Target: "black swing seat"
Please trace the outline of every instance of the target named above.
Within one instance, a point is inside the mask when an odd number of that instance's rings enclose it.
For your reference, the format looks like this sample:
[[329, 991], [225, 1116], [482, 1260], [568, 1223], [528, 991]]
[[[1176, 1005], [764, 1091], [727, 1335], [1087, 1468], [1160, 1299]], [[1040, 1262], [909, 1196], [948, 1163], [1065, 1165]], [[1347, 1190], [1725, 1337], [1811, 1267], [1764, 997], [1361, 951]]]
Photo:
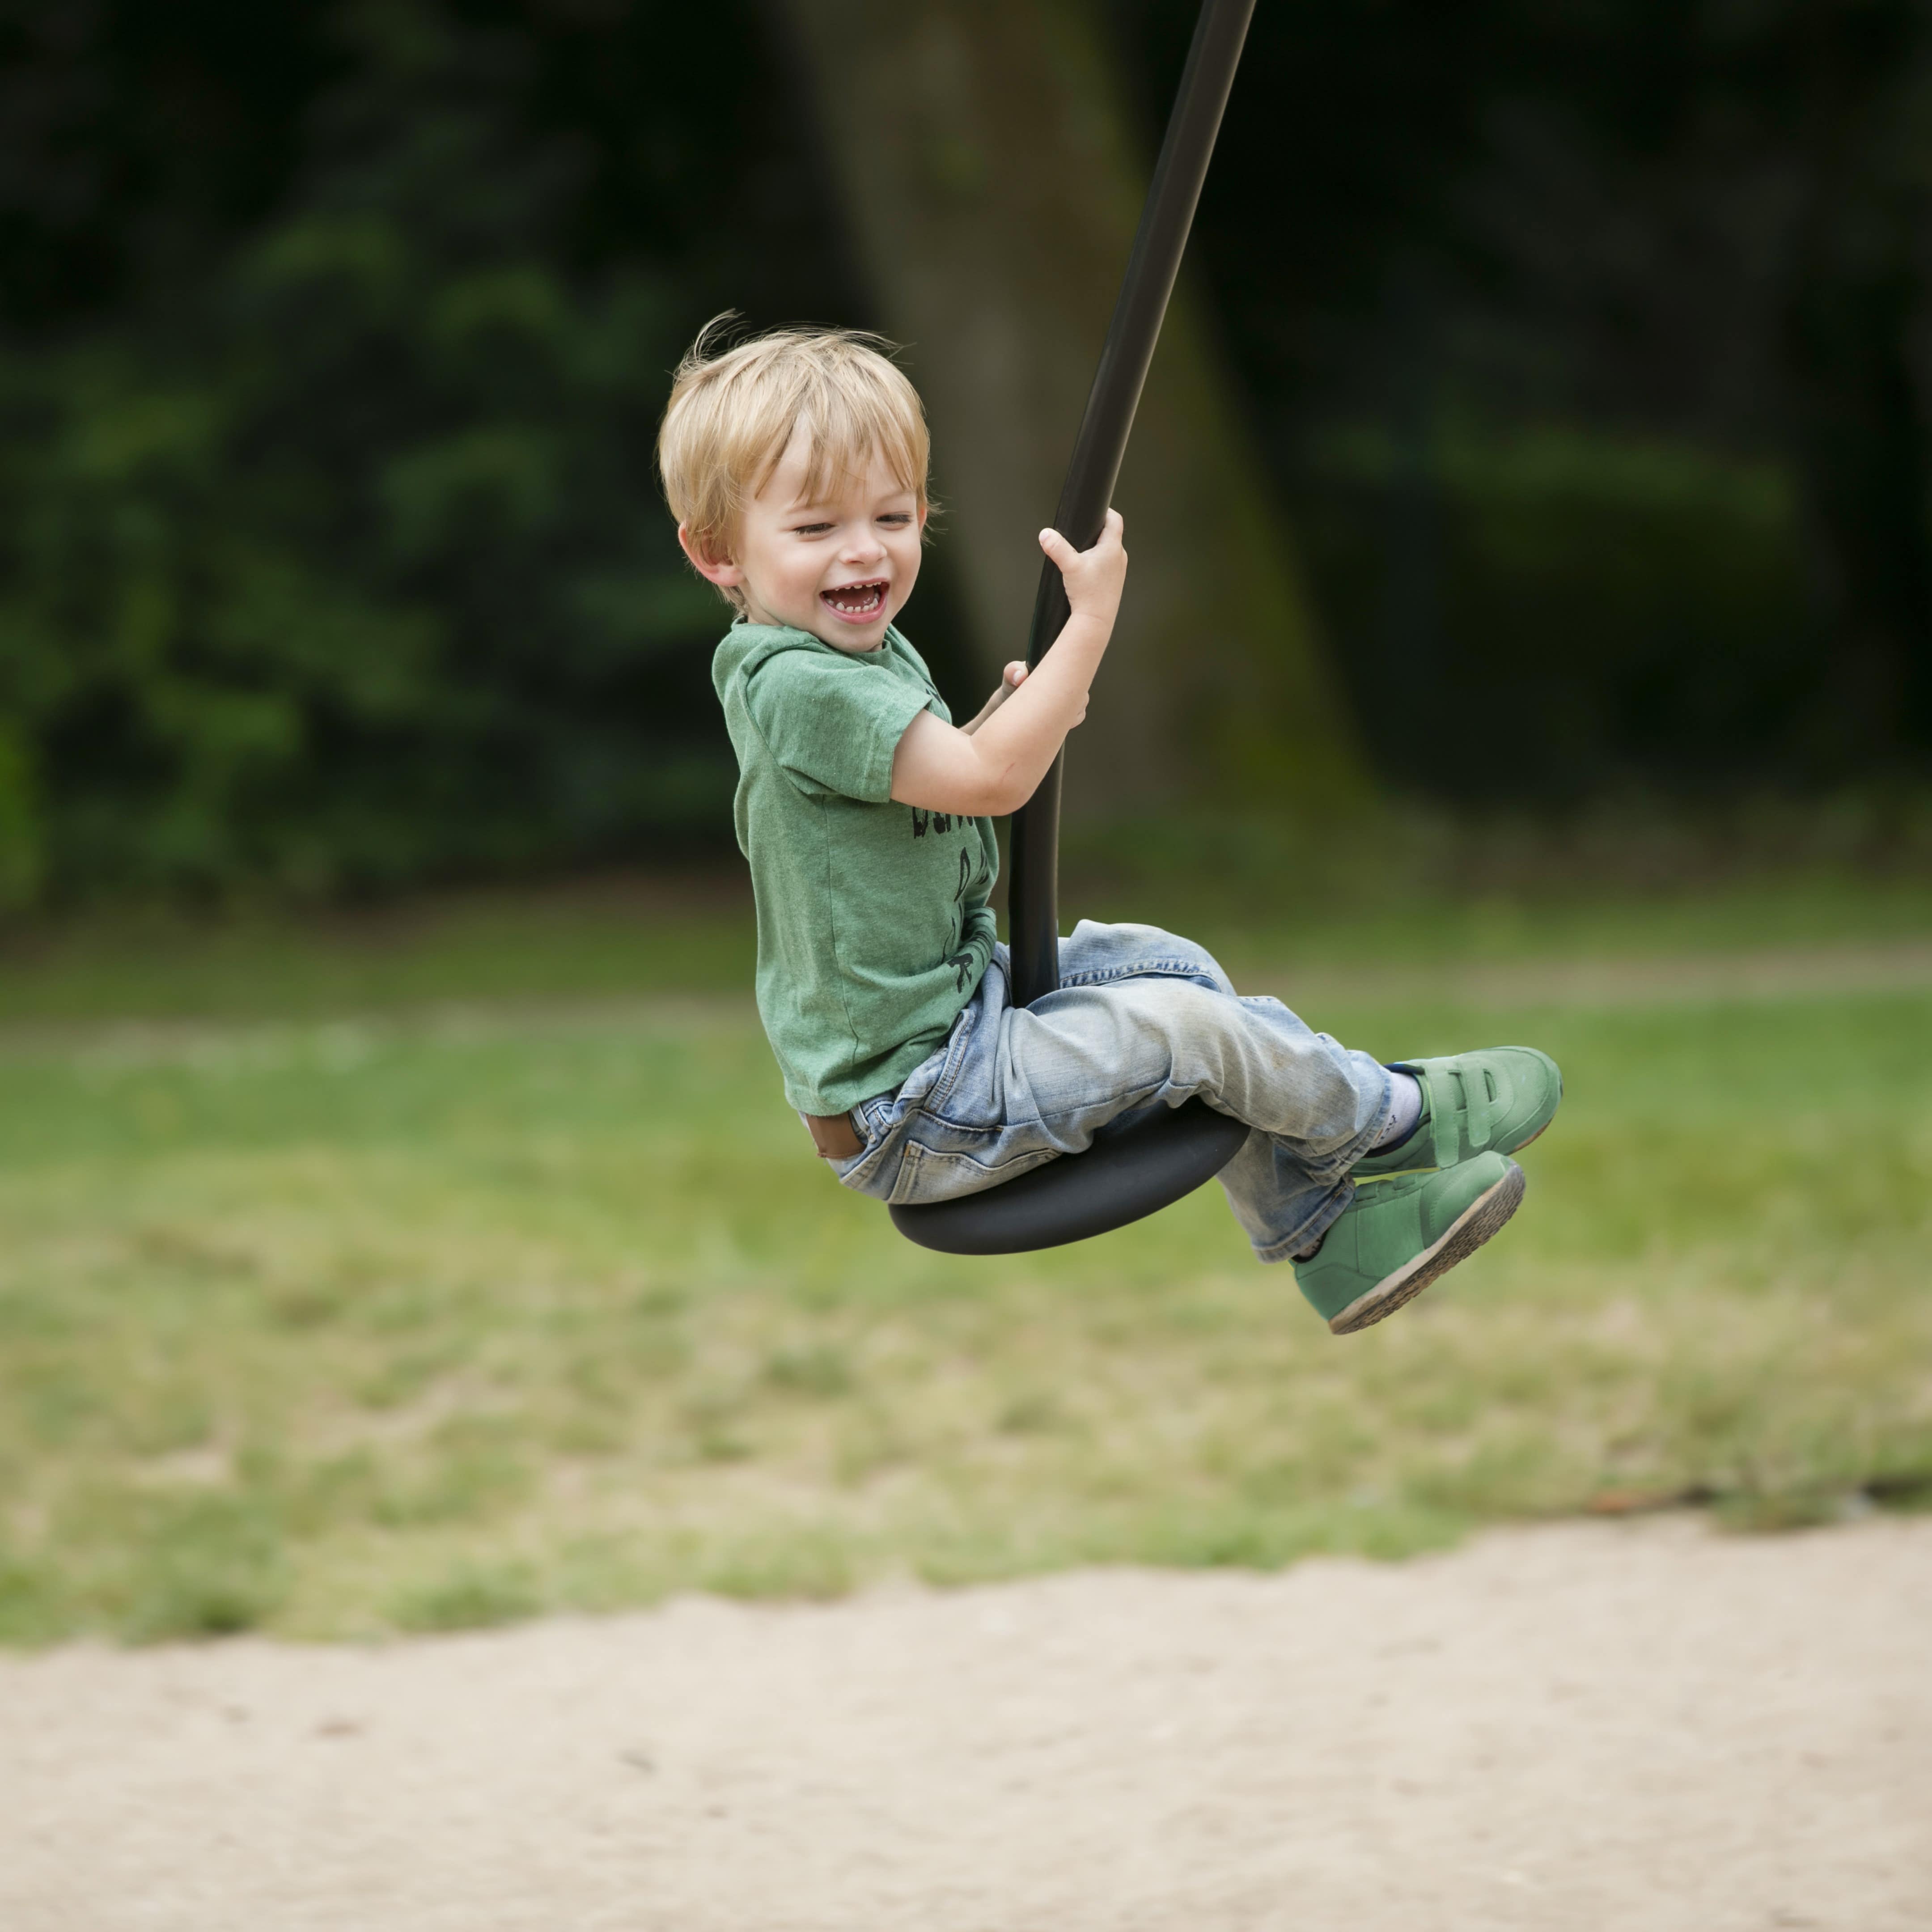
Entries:
[[1016, 1178], [977, 1192], [936, 1203], [890, 1206], [890, 1217], [903, 1236], [928, 1249], [954, 1254], [986, 1256], [1012, 1253], [1075, 1243], [1110, 1231], [1164, 1208], [1205, 1183], [1223, 1168], [1248, 1138], [1247, 1126], [1192, 1100], [1117, 1132], [1102, 1134], [1084, 1154], [1061, 1156]]

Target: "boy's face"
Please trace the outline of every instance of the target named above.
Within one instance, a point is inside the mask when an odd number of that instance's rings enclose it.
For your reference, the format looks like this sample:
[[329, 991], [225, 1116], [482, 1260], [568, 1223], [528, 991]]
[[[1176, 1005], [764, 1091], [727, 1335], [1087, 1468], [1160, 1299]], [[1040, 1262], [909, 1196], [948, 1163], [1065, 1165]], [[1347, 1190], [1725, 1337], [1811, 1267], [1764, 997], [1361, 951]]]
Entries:
[[679, 537], [695, 568], [710, 582], [742, 591], [752, 622], [800, 628], [842, 651], [867, 652], [880, 645], [886, 628], [909, 598], [918, 574], [925, 514], [914, 492], [902, 488], [881, 458], [875, 456], [867, 476], [825, 500], [810, 499], [805, 488], [806, 462], [803, 432], [796, 433], [764, 488], [747, 506], [731, 558], [717, 563], [695, 554], [682, 526]]

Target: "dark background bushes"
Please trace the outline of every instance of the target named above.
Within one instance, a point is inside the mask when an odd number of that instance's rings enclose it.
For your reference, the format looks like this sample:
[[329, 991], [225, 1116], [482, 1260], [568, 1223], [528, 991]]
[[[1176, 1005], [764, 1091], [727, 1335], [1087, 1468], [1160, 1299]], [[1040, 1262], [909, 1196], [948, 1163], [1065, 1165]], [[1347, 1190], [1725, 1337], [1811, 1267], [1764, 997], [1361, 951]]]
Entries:
[[[657, 856], [719, 839], [730, 777], [706, 664], [719, 610], [682, 572], [649, 461], [670, 364], [706, 316], [872, 318], [775, 17], [734, 0], [695, 14], [650, 0], [142, 7], [129, 0], [10, 0], [0, 32], [0, 888], [8, 903], [104, 892], [331, 892]], [[1264, 5], [1200, 223], [1196, 268], [1312, 580], [1323, 632], [1386, 783], [1446, 801], [1541, 808], [1630, 787], [1687, 798], [1919, 778], [1932, 732], [1925, 478], [1928, 29], [1919, 8], [1874, 0], [1727, 0], [1700, 4], [1404, 0], [1346, 8]], [[1103, 20], [1146, 142], [1156, 134], [1192, 14], [1186, 0], [1112, 0]], [[919, 634], [962, 695], [971, 676], [940, 550]]]
[[248, 880], [307, 892], [627, 856], [716, 824], [729, 789], [709, 723], [705, 656], [718, 607], [682, 568], [650, 467], [668, 368], [724, 291], [815, 292], [810, 247], [788, 263], [754, 245], [802, 196], [796, 155], [742, 153], [748, 112], [698, 107], [638, 21], [476, 16], [406, 4], [255, 14], [236, 35], [230, 9], [50, 8], [14, 22], [13, 128], [0, 580], [0, 826], [6, 892], [223, 887]]

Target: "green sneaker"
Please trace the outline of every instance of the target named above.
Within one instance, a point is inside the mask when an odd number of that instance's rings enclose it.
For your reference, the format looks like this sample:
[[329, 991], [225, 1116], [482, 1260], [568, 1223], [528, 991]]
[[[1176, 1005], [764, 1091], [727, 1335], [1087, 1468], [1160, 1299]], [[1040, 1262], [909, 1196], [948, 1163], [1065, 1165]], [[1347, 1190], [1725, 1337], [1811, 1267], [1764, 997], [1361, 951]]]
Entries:
[[1349, 1171], [1355, 1180], [1450, 1167], [1485, 1151], [1510, 1155], [1536, 1138], [1547, 1127], [1563, 1096], [1561, 1072], [1553, 1060], [1535, 1048], [1505, 1046], [1448, 1057], [1394, 1064], [1395, 1070], [1412, 1074], [1423, 1089], [1423, 1110], [1418, 1126], [1400, 1146], [1365, 1156]]
[[1401, 1173], [1381, 1178], [1356, 1177], [1356, 1198], [1330, 1227], [1314, 1256], [1294, 1263], [1298, 1282], [1305, 1297], [1336, 1334], [1352, 1333], [1378, 1322], [1400, 1307], [1492, 1237], [1510, 1217], [1522, 1199], [1526, 1183], [1521, 1168], [1492, 1151], [1442, 1169]]

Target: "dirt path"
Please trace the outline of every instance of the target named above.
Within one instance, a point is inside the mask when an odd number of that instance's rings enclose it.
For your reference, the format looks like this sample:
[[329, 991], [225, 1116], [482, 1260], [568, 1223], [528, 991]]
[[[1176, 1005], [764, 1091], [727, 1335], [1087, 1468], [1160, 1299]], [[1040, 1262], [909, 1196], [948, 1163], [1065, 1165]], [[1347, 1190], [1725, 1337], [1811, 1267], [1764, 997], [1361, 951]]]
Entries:
[[1096, 1573], [951, 1594], [891, 1592], [835, 1606], [773, 1609], [684, 1601], [659, 1612], [364, 1649], [302, 1649], [254, 1642], [122, 1654], [84, 1648], [0, 1662], [0, 1924], [8, 1932], [1184, 1932], [1522, 1928], [1698, 1932], [1801, 1926], [1875, 1932], [1932, 1927], [1932, 1521], [1920, 1518], [1765, 1540], [1724, 1539], [1688, 1520], [1498, 1533], [1451, 1556], [1396, 1566], [1315, 1562], [1280, 1576]]

